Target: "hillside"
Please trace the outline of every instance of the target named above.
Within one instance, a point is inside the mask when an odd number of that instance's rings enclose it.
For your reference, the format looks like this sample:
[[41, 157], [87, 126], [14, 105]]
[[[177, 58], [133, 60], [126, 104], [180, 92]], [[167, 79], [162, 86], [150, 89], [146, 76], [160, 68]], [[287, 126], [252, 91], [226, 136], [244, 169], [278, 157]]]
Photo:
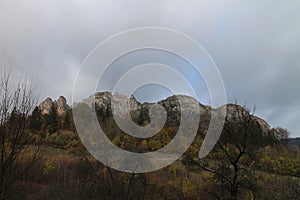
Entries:
[[[198, 154], [205, 138], [212, 115], [219, 115], [218, 109], [226, 107], [212, 108], [198, 102], [199, 110], [193, 105], [194, 99], [187, 96], [172, 96], [160, 101], [156, 104], [164, 107], [167, 115], [166, 122], [158, 133], [148, 138], [132, 137], [118, 127], [113, 117], [113, 113], [110, 102], [113, 96], [108, 92], [102, 92], [91, 96], [79, 103], [73, 108], [68, 105], [64, 97], [54, 100], [48, 98], [36, 107], [29, 117], [29, 130], [31, 135], [30, 148], [39, 147], [40, 158], [17, 183], [16, 186], [23, 191], [14, 195], [16, 199], [70, 199], [202, 199], [212, 200], [219, 199], [299, 199], [300, 173], [300, 157], [298, 149], [281, 144], [279, 135], [286, 135], [285, 130], [270, 127], [266, 121], [255, 116], [246, 108], [236, 104], [230, 104], [226, 105], [227, 112], [224, 127], [220, 137], [212, 151], [204, 159], [199, 159]], [[89, 118], [91, 109], [95, 109], [97, 118], [106, 135], [114, 145], [124, 150], [137, 153], [154, 152], [169, 144], [178, 133], [182, 112], [178, 99], [185, 103], [184, 111], [191, 123], [194, 116], [200, 115], [197, 133], [192, 144], [178, 160], [169, 166], [153, 172], [136, 174], [117, 171], [107, 166], [93, 158], [81, 143], [82, 139], [90, 142], [97, 143], [94, 138], [79, 138], [73, 119], [73, 111], [78, 109]], [[131, 119], [139, 126], [146, 126], [151, 123], [149, 115], [149, 108], [156, 103], [140, 103], [133, 96], [129, 98], [118, 93], [113, 101], [125, 100], [129, 102]], [[119, 156], [115, 156], [115, 160], [123, 160]], [[85, 122], [79, 125], [80, 126], [86, 126]], [[281, 188], [289, 188], [282, 191]], [[191, 126], [196, 125], [187, 123]]]

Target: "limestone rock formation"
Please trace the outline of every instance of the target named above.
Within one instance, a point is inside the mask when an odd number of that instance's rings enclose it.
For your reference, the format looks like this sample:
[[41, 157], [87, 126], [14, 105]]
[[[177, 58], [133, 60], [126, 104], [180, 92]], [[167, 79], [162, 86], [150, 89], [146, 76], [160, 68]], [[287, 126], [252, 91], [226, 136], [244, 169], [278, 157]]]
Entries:
[[95, 94], [90, 96], [86, 99], [81, 102], [83, 103], [85, 103], [90, 106], [97, 104], [96, 105], [103, 109], [106, 109], [109, 104], [110, 106], [110, 103], [112, 95], [110, 92], [97, 92], [99, 93], [95, 93]]
[[57, 105], [55, 105], [56, 107], [56, 111], [58, 116], [64, 116], [66, 113], [68, 109], [69, 111], [70, 107], [68, 105], [66, 100], [65, 97], [61, 96], [60, 96], [56, 102], [53, 103]]
[[70, 108], [66, 101], [65, 97], [61, 96], [55, 101], [53, 101], [50, 97], [46, 98], [43, 102], [39, 104], [38, 108], [40, 109], [42, 115], [49, 115], [53, 108], [54, 105], [54, 107], [58, 116], [64, 116], [66, 113]]
[[[111, 92], [98, 92], [84, 100], [80, 103], [84, 103], [90, 106], [96, 106], [106, 112], [112, 112], [111, 105], [111, 100], [118, 101], [124, 100], [124, 102], [128, 103], [130, 112], [132, 117], [136, 119], [142, 119], [142, 121], [146, 121], [150, 122], [149, 113], [150, 107], [155, 104], [160, 105], [164, 107], [167, 113], [167, 124], [177, 126], [180, 122], [182, 109], [180, 105], [180, 101], [184, 104], [190, 106], [185, 106], [185, 113], [192, 117], [196, 115], [201, 115], [201, 119], [205, 118], [209, 120], [211, 114], [216, 113], [217, 109], [212, 108], [209, 106], [204, 105], [198, 102], [199, 109], [196, 108], [197, 104], [193, 103], [197, 100], [191, 97], [183, 95], [175, 95], [167, 98], [156, 103], [148, 103], [146, 102], [142, 103], [138, 102], [134, 96], [129, 97], [129, 98], [124, 95], [117, 93], [113, 95]], [[39, 106], [39, 108], [41, 111], [42, 115], [46, 115], [50, 113], [54, 105], [58, 116], [64, 116], [70, 108], [67, 103], [66, 99], [61, 95], [55, 102], [50, 98], [45, 99]], [[249, 113], [250, 112], [243, 107], [238, 105], [232, 104], [226, 104], [228, 105], [221, 106], [220, 109], [226, 108], [227, 112], [227, 119], [238, 123], [238, 118], [237, 114]], [[262, 119], [256, 116], [253, 116], [253, 120], [254, 120], [260, 125], [262, 132], [268, 133], [271, 129], [268, 123]], [[118, 106], [125, 106], [122, 104], [115, 104]]]
[[40, 110], [42, 115], [47, 115], [51, 112], [53, 104], [53, 102], [51, 98], [49, 97], [47, 98], [38, 106]]

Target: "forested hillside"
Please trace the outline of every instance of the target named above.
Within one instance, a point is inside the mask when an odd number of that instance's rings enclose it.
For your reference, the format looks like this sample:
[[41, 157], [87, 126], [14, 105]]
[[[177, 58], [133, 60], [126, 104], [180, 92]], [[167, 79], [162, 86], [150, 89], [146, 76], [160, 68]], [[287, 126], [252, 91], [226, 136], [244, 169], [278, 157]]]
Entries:
[[[213, 150], [205, 159], [198, 159], [198, 154], [207, 130], [210, 120], [210, 116], [214, 109], [200, 104], [200, 122], [196, 138], [186, 153], [175, 163], [158, 171], [144, 174], [135, 174], [119, 172], [108, 167], [93, 158], [86, 150], [77, 134], [73, 120], [72, 109], [67, 104], [65, 98], [61, 97], [55, 102], [48, 98], [38, 106], [26, 118], [18, 108], [13, 109], [6, 121], [2, 122], [0, 128], [2, 134], [5, 130], [10, 133], [6, 128], [13, 130], [13, 126], [18, 123], [24, 125], [24, 134], [27, 134], [27, 138], [22, 147], [27, 149], [20, 159], [11, 160], [3, 160], [1, 178], [12, 181], [1, 181], [1, 192], [2, 198], [13, 199], [155, 199], [299, 199], [300, 175], [300, 148], [281, 142], [288, 137], [288, 131], [282, 128], [271, 128], [264, 120], [257, 118], [251, 110], [236, 104], [228, 104], [225, 125], [221, 136]], [[180, 120], [179, 104], [174, 96], [159, 102], [168, 112], [167, 122], [159, 133], [149, 138], [144, 139], [132, 137], [120, 130], [113, 119], [110, 104], [111, 93], [97, 93], [95, 101], [90, 98], [75, 106], [90, 110], [94, 101], [98, 120], [107, 135], [114, 144], [123, 149], [134, 152], [147, 152], [159, 149], [168, 144], [177, 133]], [[141, 104], [131, 97], [132, 117], [136, 124], [144, 126], [151, 122], [148, 113], [150, 103]], [[29, 162], [28, 168], [15, 176], [11, 177], [15, 172], [5, 170], [5, 166], [14, 166], [14, 170], [18, 171]], [[19, 142], [4, 137], [1, 149], [7, 149], [9, 144], [14, 148], [13, 143]], [[33, 160], [29, 158], [36, 152]]]

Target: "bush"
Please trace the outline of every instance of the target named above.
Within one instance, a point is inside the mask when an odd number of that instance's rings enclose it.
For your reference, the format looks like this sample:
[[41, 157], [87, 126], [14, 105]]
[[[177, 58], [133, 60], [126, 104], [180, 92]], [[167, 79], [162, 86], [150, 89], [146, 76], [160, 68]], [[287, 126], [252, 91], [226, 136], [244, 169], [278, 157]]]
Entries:
[[67, 148], [71, 146], [75, 146], [78, 145], [78, 141], [74, 132], [65, 130], [64, 131], [58, 132], [47, 136], [47, 137], [46, 141], [50, 144], [57, 145], [55, 146]]

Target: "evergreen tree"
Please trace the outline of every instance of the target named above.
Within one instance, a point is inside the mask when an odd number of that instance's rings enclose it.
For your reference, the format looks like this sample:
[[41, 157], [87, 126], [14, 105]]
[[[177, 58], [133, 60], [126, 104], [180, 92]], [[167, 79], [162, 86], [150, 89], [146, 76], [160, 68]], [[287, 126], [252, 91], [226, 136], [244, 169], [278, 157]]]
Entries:
[[40, 109], [37, 107], [35, 107], [34, 112], [33, 110], [30, 122], [30, 129], [35, 131], [40, 129], [42, 124], [42, 118]]
[[59, 126], [58, 128], [58, 121], [57, 116], [56, 107], [53, 105], [50, 112], [46, 117], [46, 122], [47, 128], [48, 128], [50, 133], [53, 133], [58, 130]]
[[70, 117], [70, 112], [68, 111], [66, 111], [66, 113], [63, 123], [63, 127], [67, 129], [71, 128], [70, 127], [70, 120], [71, 122]]

